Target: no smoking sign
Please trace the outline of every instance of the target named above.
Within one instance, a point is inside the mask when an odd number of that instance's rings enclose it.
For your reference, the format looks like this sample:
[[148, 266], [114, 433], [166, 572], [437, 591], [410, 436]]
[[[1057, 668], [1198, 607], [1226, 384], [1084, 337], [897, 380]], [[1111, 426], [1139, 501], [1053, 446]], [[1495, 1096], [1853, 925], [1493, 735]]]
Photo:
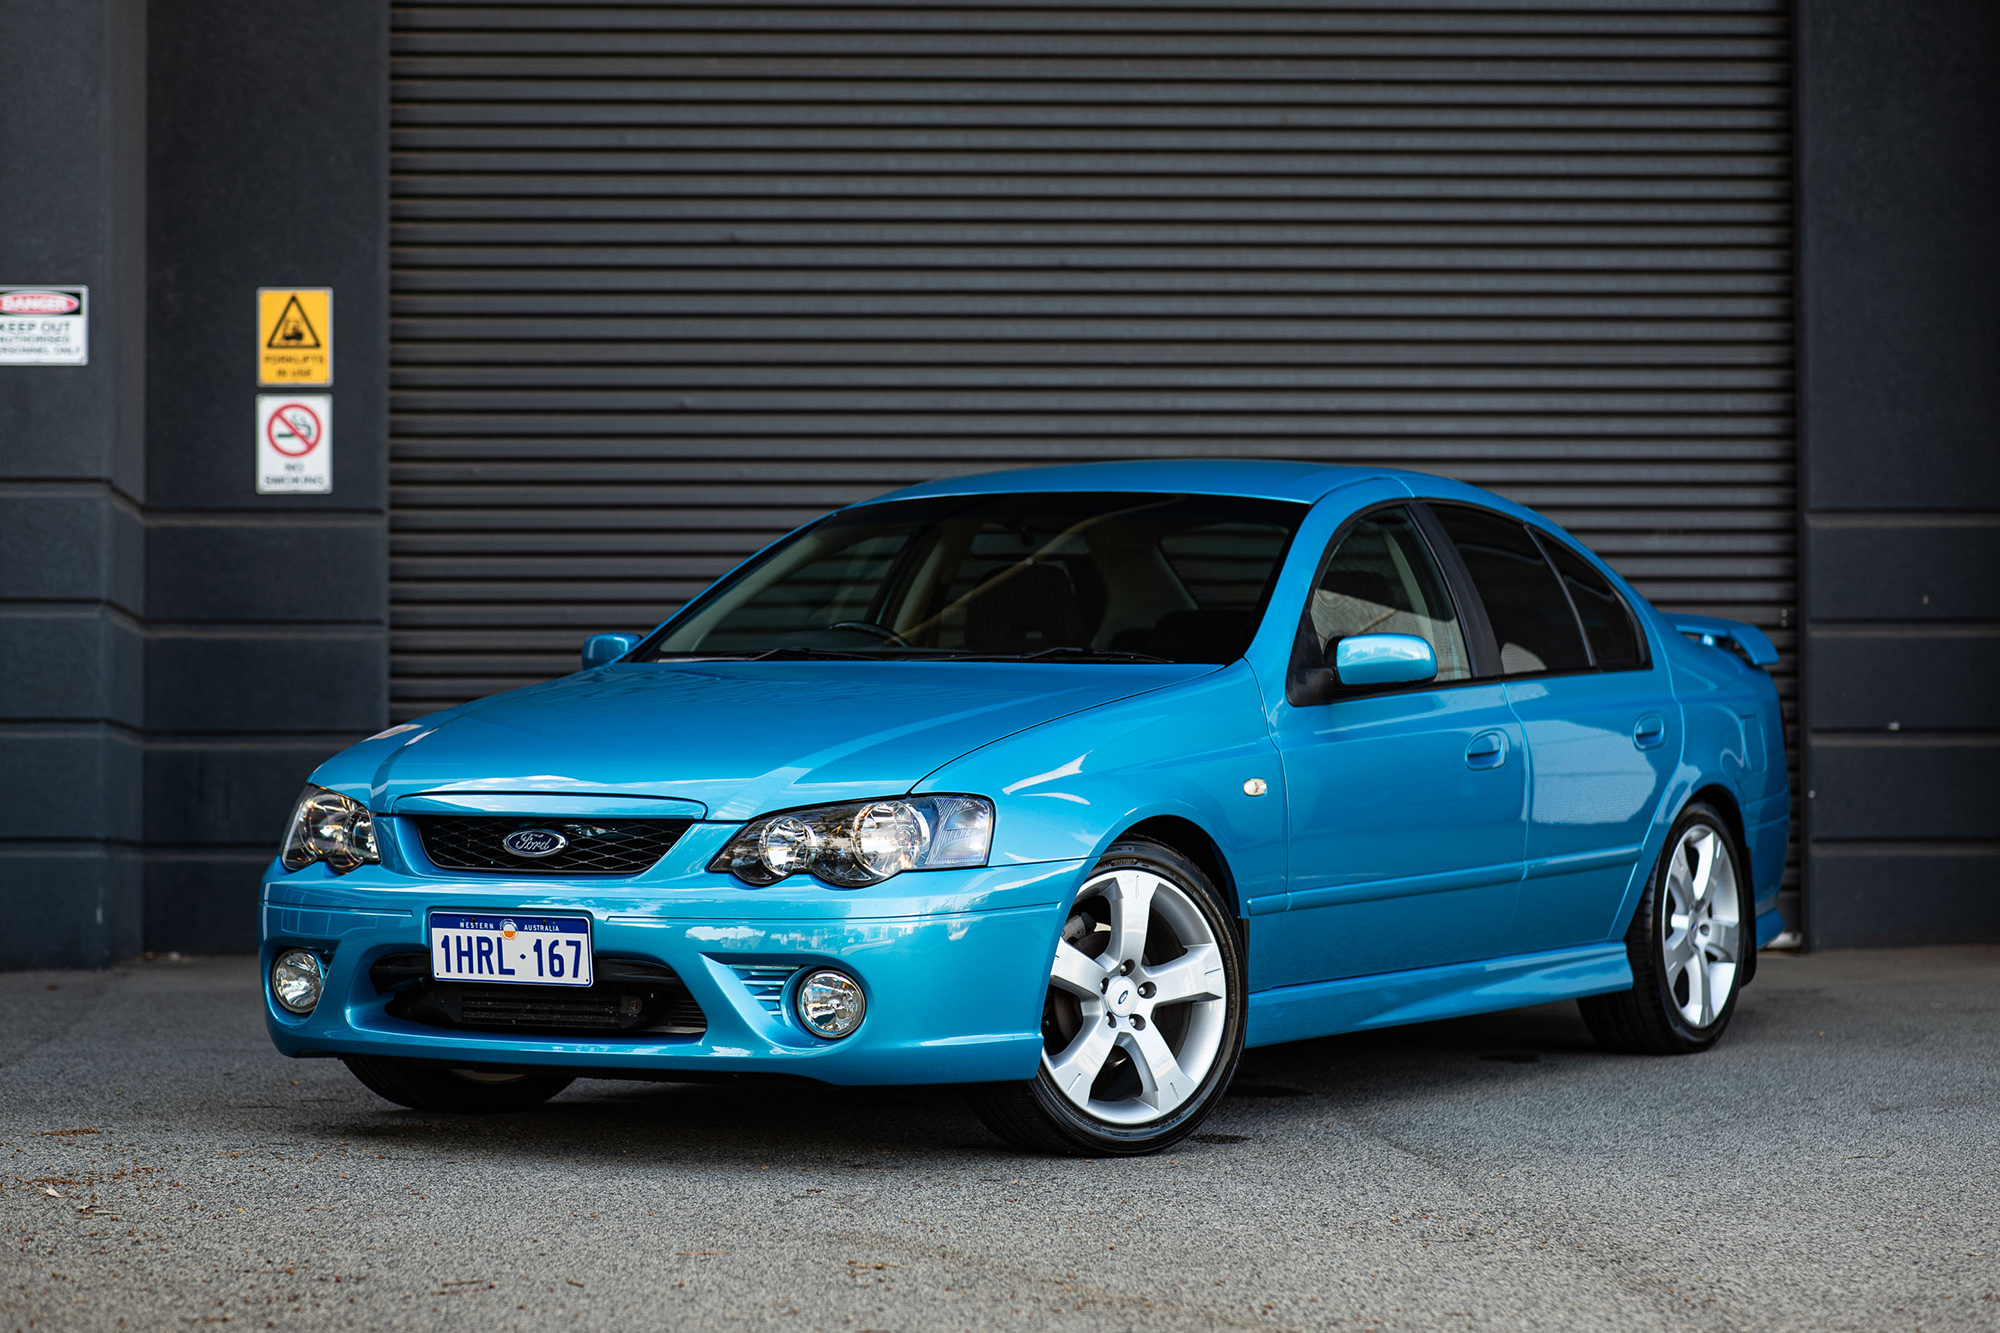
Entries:
[[327, 494], [331, 492], [331, 395], [259, 395], [257, 399], [257, 493], [262, 494]]

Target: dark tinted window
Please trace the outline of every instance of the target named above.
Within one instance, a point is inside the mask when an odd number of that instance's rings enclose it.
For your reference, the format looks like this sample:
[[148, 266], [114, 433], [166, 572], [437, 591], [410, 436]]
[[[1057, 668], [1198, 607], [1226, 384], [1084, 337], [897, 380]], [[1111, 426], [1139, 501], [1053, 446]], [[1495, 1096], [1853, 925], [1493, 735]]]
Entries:
[[1281, 501], [1197, 495], [1030, 492], [899, 501], [845, 510], [783, 542], [671, 623], [648, 651], [648, 658], [742, 656], [794, 651], [887, 657], [1030, 658], [1073, 661], [1088, 654], [1139, 655], [1179, 662], [1224, 663], [1242, 655], [1305, 506]]
[[1642, 664], [1635, 625], [1623, 601], [1602, 575], [1572, 550], [1553, 538], [1542, 536], [1541, 542], [1562, 578], [1584, 630], [1597, 665], [1606, 670], [1631, 669]]
[[1437, 565], [1407, 509], [1397, 508], [1373, 512], [1356, 521], [1339, 540], [1314, 591], [1307, 611], [1327, 664], [1332, 665], [1339, 640], [1352, 634], [1396, 633], [1420, 636], [1431, 643], [1438, 663], [1438, 683], [1468, 679], [1471, 675], [1465, 640]]
[[1290, 530], [1263, 523], [1215, 523], [1166, 534], [1159, 541], [1159, 551], [1199, 610], [1248, 612], [1260, 605], [1268, 580], [1289, 539]]
[[1590, 664], [1575, 618], [1560, 583], [1526, 528], [1517, 522], [1482, 511], [1440, 505], [1434, 510], [1464, 561], [1483, 604], [1499, 646], [1503, 675], [1584, 669]]

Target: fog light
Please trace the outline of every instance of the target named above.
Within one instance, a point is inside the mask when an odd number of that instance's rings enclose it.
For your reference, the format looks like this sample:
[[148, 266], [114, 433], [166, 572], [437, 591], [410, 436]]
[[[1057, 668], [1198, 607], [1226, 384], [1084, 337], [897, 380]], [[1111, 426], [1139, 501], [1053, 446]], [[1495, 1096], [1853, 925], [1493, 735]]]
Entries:
[[319, 957], [307, 950], [293, 949], [282, 952], [274, 962], [271, 973], [271, 990], [279, 1004], [289, 1012], [298, 1015], [308, 1015], [316, 1006], [322, 993], [323, 973]]
[[795, 1001], [796, 1012], [807, 1029], [822, 1037], [836, 1039], [850, 1035], [860, 1024], [865, 1014], [866, 1002], [860, 986], [854, 979], [840, 971], [825, 969], [808, 973], [798, 985]]

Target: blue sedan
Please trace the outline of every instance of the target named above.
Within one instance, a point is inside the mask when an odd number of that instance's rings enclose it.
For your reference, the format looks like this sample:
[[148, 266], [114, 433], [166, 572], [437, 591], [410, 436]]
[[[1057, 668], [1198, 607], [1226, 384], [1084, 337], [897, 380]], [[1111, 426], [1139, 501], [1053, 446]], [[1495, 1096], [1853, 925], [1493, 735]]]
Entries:
[[584, 1076], [663, 1080], [770, 1074], [841, 1084], [958, 1083], [993, 1131], [1032, 1150], [1102, 1155], [1153, 1152], [1191, 1134], [1220, 1099], [1245, 1047], [1573, 998], [1601, 1043], [1627, 1052], [1696, 1053], [1719, 1039], [1778, 919], [1790, 808], [1772, 644], [1749, 624], [1659, 612], [1547, 519], [1474, 487], [1422, 474], [1280, 463], [1182, 462], [1056, 467], [930, 482], [830, 514], [755, 555], [648, 635], [594, 635], [579, 673], [395, 726], [331, 758], [314, 773], [260, 893], [268, 1030], [286, 1055], [336, 1057], [389, 1101], [433, 1111], [519, 1110]]

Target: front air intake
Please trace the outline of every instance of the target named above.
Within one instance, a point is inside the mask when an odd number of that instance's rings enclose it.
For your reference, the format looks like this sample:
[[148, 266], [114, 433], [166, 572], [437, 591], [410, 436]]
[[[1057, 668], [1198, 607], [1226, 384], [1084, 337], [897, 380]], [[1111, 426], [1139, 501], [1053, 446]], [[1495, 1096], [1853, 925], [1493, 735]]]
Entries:
[[427, 953], [413, 952], [388, 955], [371, 966], [368, 977], [378, 992], [389, 994], [388, 1016], [428, 1026], [533, 1035], [591, 1034], [637, 1038], [699, 1035], [706, 1031], [706, 1016], [671, 967], [647, 961], [598, 957], [595, 985], [585, 988], [441, 981], [431, 977]]

